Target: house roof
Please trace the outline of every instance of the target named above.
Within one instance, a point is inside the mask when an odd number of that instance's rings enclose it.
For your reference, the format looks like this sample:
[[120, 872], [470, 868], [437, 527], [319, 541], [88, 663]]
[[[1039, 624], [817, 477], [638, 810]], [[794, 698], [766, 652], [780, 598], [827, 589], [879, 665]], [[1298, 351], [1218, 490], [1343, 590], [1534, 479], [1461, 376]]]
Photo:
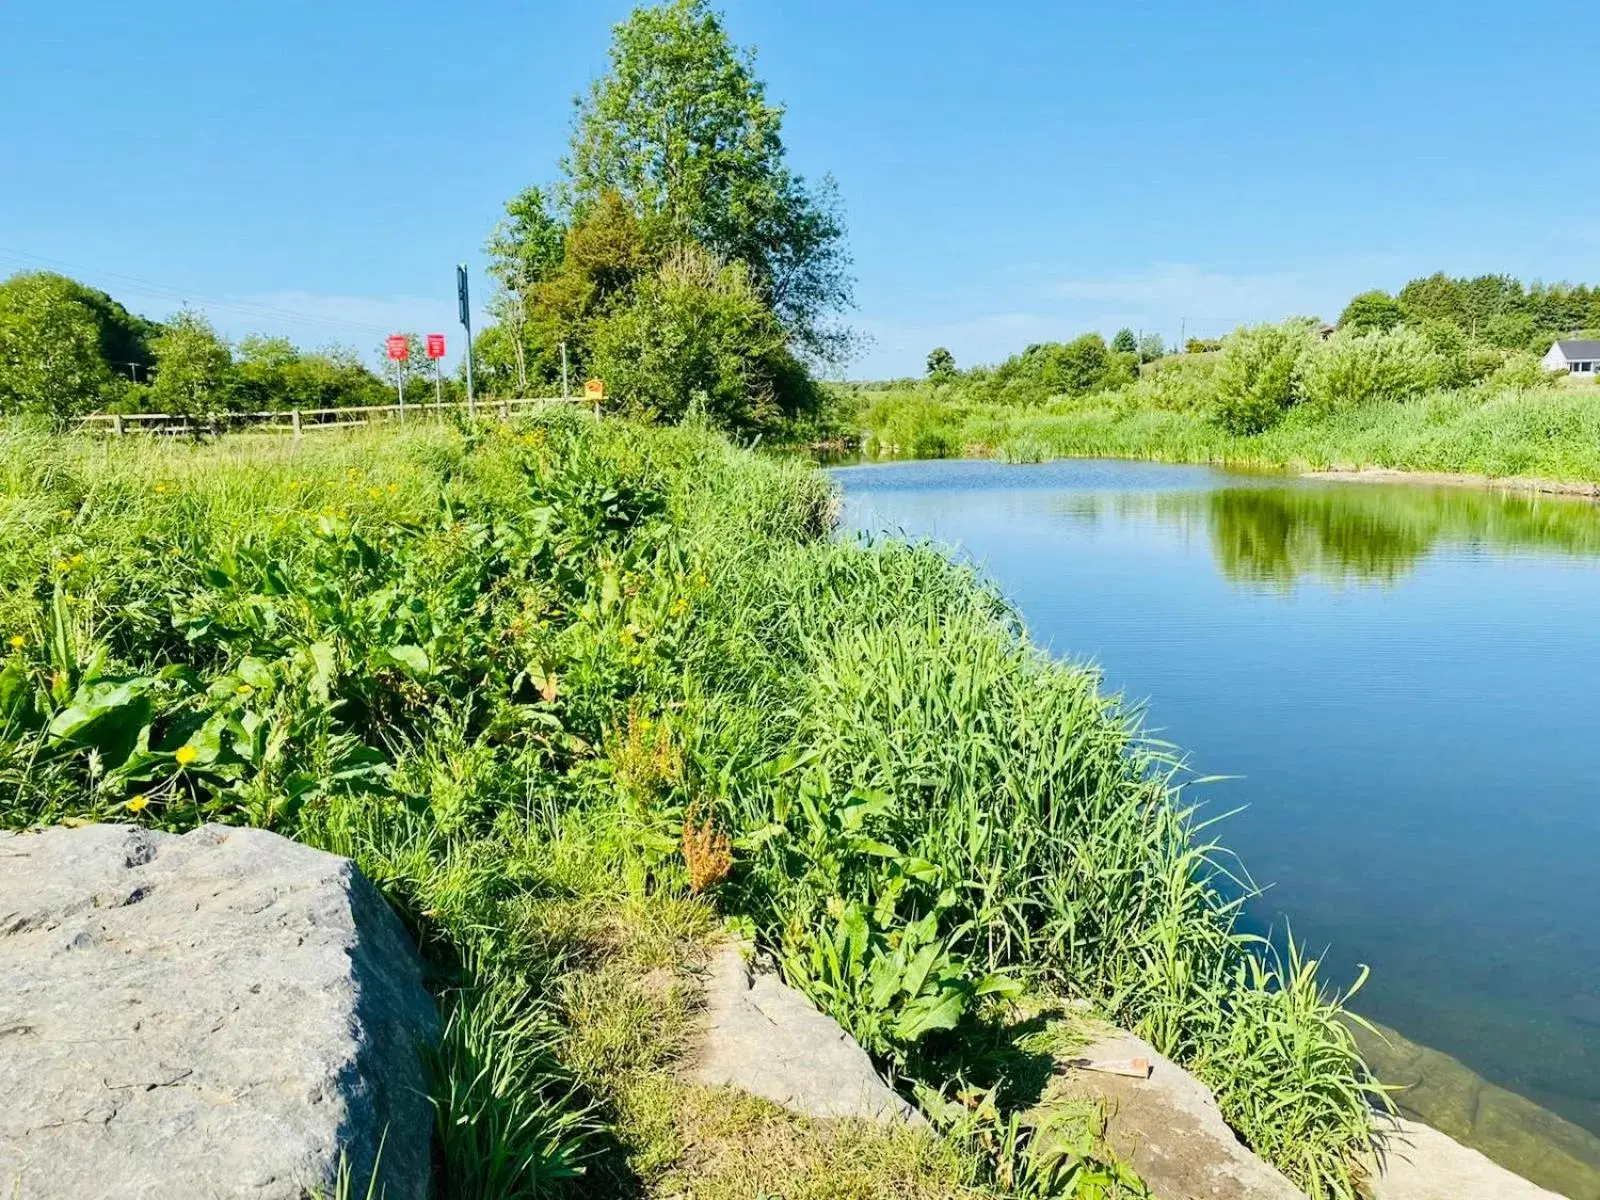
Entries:
[[1600, 340], [1584, 339], [1562, 339], [1556, 341], [1556, 346], [1567, 361], [1600, 359]]

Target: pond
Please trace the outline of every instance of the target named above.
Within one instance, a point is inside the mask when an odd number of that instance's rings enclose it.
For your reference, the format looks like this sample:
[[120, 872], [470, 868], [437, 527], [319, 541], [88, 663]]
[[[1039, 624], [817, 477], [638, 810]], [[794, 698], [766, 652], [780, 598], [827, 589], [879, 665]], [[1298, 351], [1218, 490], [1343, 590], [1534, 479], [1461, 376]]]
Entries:
[[1571, 1158], [1570, 1171], [1539, 1180], [1576, 1196], [1600, 1196], [1600, 994], [1600, 510], [1587, 501], [1505, 495], [1476, 490], [1234, 474], [1206, 468], [1074, 460], [1026, 466], [956, 460], [837, 468], [849, 528], [932, 538], [977, 564], [1015, 604], [1035, 641], [1062, 656], [1099, 665], [1109, 687], [1141, 707], [1146, 731], [1181, 748], [1194, 774], [1230, 777], [1195, 786], [1209, 813], [1240, 809], [1219, 831], [1264, 891], [1249, 915], [1325, 955], [1330, 981], [1348, 985], [1364, 963], [1374, 972], [1355, 1008], [1439, 1055], [1399, 1042], [1379, 1053], [1414, 1090], [1402, 1102], [1496, 1157]]

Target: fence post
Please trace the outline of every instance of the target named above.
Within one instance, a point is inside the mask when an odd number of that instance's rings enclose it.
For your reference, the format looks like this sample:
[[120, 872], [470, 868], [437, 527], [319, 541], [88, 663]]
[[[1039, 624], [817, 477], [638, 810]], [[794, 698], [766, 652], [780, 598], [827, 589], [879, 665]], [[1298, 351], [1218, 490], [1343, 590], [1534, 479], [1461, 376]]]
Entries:
[[297, 440], [301, 437], [301, 411], [298, 407], [292, 411], [292, 424], [293, 438]]
[[122, 436], [125, 432], [123, 416], [119, 413], [113, 415], [113, 431], [116, 436]]
[[509, 410], [507, 400], [503, 398], [498, 402], [499, 420], [503, 423], [508, 420]]

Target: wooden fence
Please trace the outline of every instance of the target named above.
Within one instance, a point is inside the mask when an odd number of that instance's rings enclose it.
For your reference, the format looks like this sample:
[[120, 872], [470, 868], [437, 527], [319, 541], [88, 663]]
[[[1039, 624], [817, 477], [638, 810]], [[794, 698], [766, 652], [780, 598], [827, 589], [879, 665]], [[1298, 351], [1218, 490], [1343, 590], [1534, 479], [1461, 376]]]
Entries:
[[481, 401], [374, 406], [234, 413], [228, 412], [196, 417], [177, 414], [94, 414], [76, 419], [80, 429], [119, 436], [131, 433], [182, 436], [212, 435], [243, 430], [277, 434], [291, 433], [296, 439], [305, 433], [384, 423], [441, 419], [447, 410], [465, 410], [471, 418], [486, 414], [506, 421], [515, 412], [523, 412], [553, 405], [584, 403], [582, 397], [535, 397]]

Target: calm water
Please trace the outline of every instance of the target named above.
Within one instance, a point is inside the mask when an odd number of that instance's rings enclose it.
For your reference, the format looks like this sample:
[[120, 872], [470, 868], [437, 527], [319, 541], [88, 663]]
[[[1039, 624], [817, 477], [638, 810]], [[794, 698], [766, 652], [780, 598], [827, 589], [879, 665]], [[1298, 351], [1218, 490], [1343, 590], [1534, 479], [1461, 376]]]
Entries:
[[1328, 952], [1334, 981], [1349, 982], [1362, 962], [1375, 972], [1359, 1009], [1595, 1133], [1600, 1133], [1600, 602], [1600, 510], [1580, 501], [1502, 497], [1470, 490], [1307, 481], [1122, 462], [1074, 461], [1035, 466], [938, 461], [838, 469], [851, 526], [935, 538], [980, 564], [1019, 607], [1035, 640], [1063, 655], [1100, 664], [1111, 687], [1146, 705], [1146, 726], [1185, 750], [1196, 773], [1237, 776], [1201, 792], [1214, 809], [1248, 806], [1222, 832], [1267, 892], [1252, 916], [1263, 923], [1288, 914], [1300, 941]]

